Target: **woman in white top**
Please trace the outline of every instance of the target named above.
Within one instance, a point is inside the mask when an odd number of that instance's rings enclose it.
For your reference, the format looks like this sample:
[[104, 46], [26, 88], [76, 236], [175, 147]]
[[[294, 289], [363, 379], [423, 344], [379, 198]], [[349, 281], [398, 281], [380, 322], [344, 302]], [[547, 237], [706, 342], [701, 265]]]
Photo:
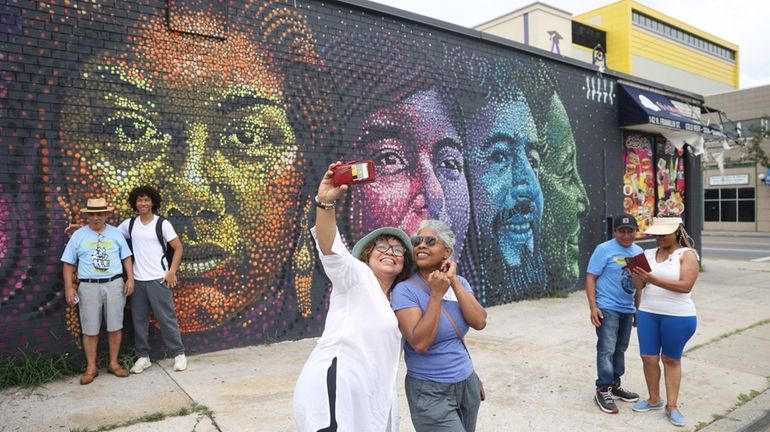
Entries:
[[[637, 296], [641, 296], [638, 309], [637, 328], [640, 349], [649, 398], [634, 405], [633, 411], [643, 412], [665, 408], [666, 415], [670, 422], [677, 426], [685, 426], [686, 420], [677, 407], [681, 378], [681, 357], [686, 343], [693, 335], [697, 326], [696, 309], [691, 297], [691, 291], [698, 276], [699, 268], [697, 252], [693, 248], [692, 240], [685, 230], [680, 217], [656, 217], [645, 233], [654, 235], [658, 248], [646, 250], [645, 255], [650, 264], [651, 272], [647, 272], [639, 267], [632, 270], [634, 283], [638, 285]], [[663, 364], [663, 370], [667, 402], [660, 398], [661, 359]]]
[[324, 269], [332, 284], [329, 308], [323, 333], [301, 372], [295, 387], [293, 404], [295, 424], [300, 432], [381, 432], [398, 430], [396, 378], [402, 342], [397, 320], [390, 306], [389, 297], [393, 286], [410, 275], [412, 267], [411, 243], [406, 233], [396, 228], [380, 228], [368, 234], [355, 244], [351, 254], [344, 245], [337, 229], [334, 202], [348, 189], [346, 185], [334, 187], [332, 182], [333, 168], [341, 162], [331, 164], [319, 186], [316, 198], [316, 225], [312, 230]]

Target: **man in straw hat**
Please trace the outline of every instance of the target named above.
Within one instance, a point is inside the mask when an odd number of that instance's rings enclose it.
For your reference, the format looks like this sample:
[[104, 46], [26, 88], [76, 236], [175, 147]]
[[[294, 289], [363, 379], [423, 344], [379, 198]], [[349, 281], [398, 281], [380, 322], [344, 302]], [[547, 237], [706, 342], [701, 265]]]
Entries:
[[[96, 363], [97, 346], [103, 310], [108, 333], [109, 355], [108, 372], [119, 377], [126, 377], [130, 374], [117, 362], [122, 336], [123, 314], [127, 296], [132, 294], [134, 287], [131, 252], [123, 235], [117, 228], [106, 223], [106, 217], [113, 207], [109, 206], [104, 198], [93, 198], [87, 200], [87, 206], [80, 211], [85, 214], [88, 224], [74, 233], [66, 246], [62, 258], [66, 301], [71, 307], [80, 302], [79, 312], [83, 337], [83, 346], [87, 362], [86, 372], [80, 377], [80, 385], [90, 384], [98, 374]], [[76, 291], [73, 279], [76, 266], [80, 284]], [[127, 277], [124, 284], [123, 277], [124, 270]]]

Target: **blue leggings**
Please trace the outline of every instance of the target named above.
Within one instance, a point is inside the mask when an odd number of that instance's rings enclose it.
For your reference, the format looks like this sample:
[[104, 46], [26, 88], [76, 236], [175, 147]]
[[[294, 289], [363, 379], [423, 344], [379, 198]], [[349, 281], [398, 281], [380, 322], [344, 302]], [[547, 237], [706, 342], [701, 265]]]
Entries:
[[685, 345], [695, 332], [697, 325], [697, 320], [696, 316], [685, 317], [664, 315], [639, 311], [637, 317], [637, 331], [641, 356], [657, 356], [661, 354], [673, 360], [680, 360]]

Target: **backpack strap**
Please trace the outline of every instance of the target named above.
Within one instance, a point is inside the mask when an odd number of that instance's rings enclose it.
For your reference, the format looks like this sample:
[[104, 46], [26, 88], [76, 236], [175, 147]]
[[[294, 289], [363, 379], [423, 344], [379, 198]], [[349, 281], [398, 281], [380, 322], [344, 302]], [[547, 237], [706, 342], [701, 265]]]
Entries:
[[163, 255], [161, 258], [161, 265], [164, 271], [167, 270], [166, 266], [164, 263], [164, 258], [166, 258], [167, 249], [167, 245], [163, 238], [162, 225], [166, 219], [162, 216], [159, 215], [158, 218], [155, 229], [157, 238], [161, 245], [163, 251]]
[[129, 224], [128, 230], [128, 234], [129, 234], [127, 243], [133, 255], [132, 235], [133, 226], [134, 226], [137, 216], [136, 216], [132, 218], [131, 217]]

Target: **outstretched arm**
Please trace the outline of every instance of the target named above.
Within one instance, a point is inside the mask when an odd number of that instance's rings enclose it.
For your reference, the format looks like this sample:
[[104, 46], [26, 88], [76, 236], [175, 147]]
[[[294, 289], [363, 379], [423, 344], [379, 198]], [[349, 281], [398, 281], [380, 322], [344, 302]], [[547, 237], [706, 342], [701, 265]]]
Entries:
[[325, 255], [331, 255], [333, 254], [331, 249], [337, 232], [336, 219], [336, 213], [333, 204], [348, 188], [347, 184], [336, 187], [332, 183], [333, 173], [332, 168], [342, 163], [338, 161], [329, 166], [319, 186], [315, 199], [317, 200], [316, 219], [316, 238], [321, 252]]

